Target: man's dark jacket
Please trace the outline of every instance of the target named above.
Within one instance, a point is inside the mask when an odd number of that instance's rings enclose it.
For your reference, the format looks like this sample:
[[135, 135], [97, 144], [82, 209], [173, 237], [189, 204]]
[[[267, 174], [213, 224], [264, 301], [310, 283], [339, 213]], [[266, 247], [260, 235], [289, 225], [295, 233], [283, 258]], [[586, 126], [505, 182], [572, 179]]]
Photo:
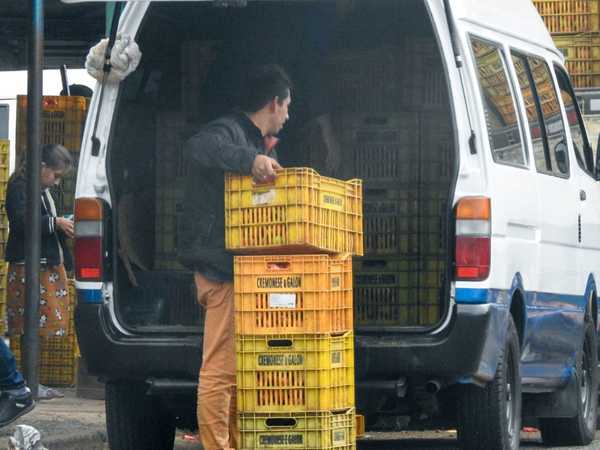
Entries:
[[[182, 214], [178, 221], [178, 254], [180, 262], [186, 267], [222, 281], [231, 280], [233, 276], [233, 256], [225, 251], [224, 194], [224, 172], [234, 172], [249, 175], [256, 156], [265, 153], [264, 141], [260, 131], [245, 114], [236, 112], [207, 124], [195, 135], [186, 142], [184, 149], [188, 173], [185, 188]], [[272, 151], [268, 156], [275, 157]]]
[[[6, 210], [10, 226], [9, 235], [5, 252], [5, 260], [9, 262], [25, 262], [25, 240], [27, 192], [26, 179], [23, 177], [16, 177], [8, 183], [6, 198]], [[41, 262], [53, 266], [61, 263], [61, 251], [63, 257], [62, 261], [68, 271], [72, 269], [72, 258], [65, 242], [66, 237], [63, 231], [56, 227], [56, 218], [50, 210], [49, 191], [42, 192], [41, 213]]]

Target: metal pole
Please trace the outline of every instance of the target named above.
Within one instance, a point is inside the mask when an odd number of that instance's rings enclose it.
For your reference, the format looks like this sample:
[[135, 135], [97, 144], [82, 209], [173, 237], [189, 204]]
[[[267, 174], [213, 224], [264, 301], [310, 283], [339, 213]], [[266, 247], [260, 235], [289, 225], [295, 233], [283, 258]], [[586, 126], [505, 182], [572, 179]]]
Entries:
[[41, 157], [40, 153], [41, 135], [41, 118], [42, 106], [44, 22], [43, 0], [30, 0], [31, 25], [29, 47], [28, 88], [28, 99], [27, 122], [28, 129], [27, 184], [27, 202], [25, 244], [26, 293], [25, 316], [25, 327], [23, 341], [23, 365], [25, 377], [34, 397], [38, 397], [39, 371], [38, 363], [39, 349], [40, 256], [41, 238], [41, 190], [40, 179]]

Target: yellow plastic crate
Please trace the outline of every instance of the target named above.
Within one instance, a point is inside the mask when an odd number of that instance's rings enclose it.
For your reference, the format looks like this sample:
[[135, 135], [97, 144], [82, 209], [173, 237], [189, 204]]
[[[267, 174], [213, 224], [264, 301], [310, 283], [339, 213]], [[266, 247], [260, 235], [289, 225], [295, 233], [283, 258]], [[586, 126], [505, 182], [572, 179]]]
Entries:
[[353, 330], [352, 299], [352, 260], [350, 256], [308, 255], [296, 255], [294, 256], [242, 256], [234, 258], [235, 326], [237, 335], [254, 335], [328, 333], [339, 333]]
[[225, 178], [225, 206], [226, 248], [241, 253], [273, 252], [282, 253], [302, 253], [319, 252], [363, 254], [363, 237], [362, 180], [341, 181], [336, 179], [321, 176], [314, 170], [307, 168], [291, 168], [278, 171], [277, 179], [271, 184], [255, 184], [251, 176], [244, 176], [228, 173]]
[[[79, 152], [89, 103], [85, 97], [75, 96], [44, 96], [42, 102], [42, 113], [41, 140], [42, 144], [61, 144], [71, 151]], [[27, 146], [27, 95], [17, 96], [17, 121], [16, 148], [17, 164], [19, 164], [21, 156], [26, 150]]]
[[554, 34], [559, 33], [571, 33], [594, 32], [600, 31], [600, 17], [599, 0], [533, 0], [533, 2], [544, 21], [549, 31]]
[[356, 450], [356, 433], [355, 410], [351, 409], [346, 411], [297, 414], [239, 414], [240, 432], [240, 450], [288, 449], [325, 450], [335, 449], [340, 450]]
[[365, 419], [364, 415], [358, 414], [356, 414], [356, 437], [359, 438], [364, 436], [366, 428], [365, 427]]
[[354, 339], [352, 331], [340, 336], [316, 335], [242, 336], [236, 336], [237, 364], [237, 399], [238, 411], [262, 413], [279, 412], [296, 412], [319, 411], [350, 408], [354, 406]]
[[[54, 386], [70, 386], [76, 384], [78, 368], [79, 355], [79, 351], [76, 339], [72, 336], [64, 336], [41, 339], [40, 346], [40, 361], [39, 374], [41, 383]], [[21, 370], [21, 346], [19, 337], [10, 339], [10, 347], [16, 359], [18, 369]]]
[[566, 66], [571, 76], [574, 86], [578, 88], [587, 88], [600, 86], [600, 34], [596, 33], [590, 33], [586, 34], [579, 34], [552, 36], [556, 46], [562, 51], [566, 58]]

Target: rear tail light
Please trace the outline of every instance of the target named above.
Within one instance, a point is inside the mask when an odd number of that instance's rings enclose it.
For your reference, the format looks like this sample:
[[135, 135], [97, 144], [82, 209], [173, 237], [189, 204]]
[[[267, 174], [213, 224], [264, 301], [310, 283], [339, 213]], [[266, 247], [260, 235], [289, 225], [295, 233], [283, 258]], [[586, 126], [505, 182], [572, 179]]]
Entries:
[[75, 272], [77, 281], [101, 281], [103, 278], [104, 261], [103, 248], [103, 226], [104, 208], [102, 199], [92, 198], [81, 198], [76, 200], [75, 205]]
[[455, 275], [457, 280], [474, 281], [480, 281], [488, 278], [490, 267], [491, 232], [491, 203], [489, 198], [483, 197], [465, 197], [458, 202], [456, 210], [456, 234], [455, 257]]

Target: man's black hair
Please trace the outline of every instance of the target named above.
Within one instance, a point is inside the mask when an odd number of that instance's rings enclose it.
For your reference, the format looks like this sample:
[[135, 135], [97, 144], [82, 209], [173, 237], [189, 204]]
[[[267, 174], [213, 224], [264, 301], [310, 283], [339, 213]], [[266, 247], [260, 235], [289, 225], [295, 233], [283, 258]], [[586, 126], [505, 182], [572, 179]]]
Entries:
[[289, 77], [283, 68], [275, 64], [269, 64], [254, 67], [249, 70], [242, 84], [242, 90], [239, 101], [239, 105], [240, 109], [246, 112], [251, 113], [258, 111], [276, 97], [277, 97], [280, 104], [289, 96], [292, 88], [292, 83]]

